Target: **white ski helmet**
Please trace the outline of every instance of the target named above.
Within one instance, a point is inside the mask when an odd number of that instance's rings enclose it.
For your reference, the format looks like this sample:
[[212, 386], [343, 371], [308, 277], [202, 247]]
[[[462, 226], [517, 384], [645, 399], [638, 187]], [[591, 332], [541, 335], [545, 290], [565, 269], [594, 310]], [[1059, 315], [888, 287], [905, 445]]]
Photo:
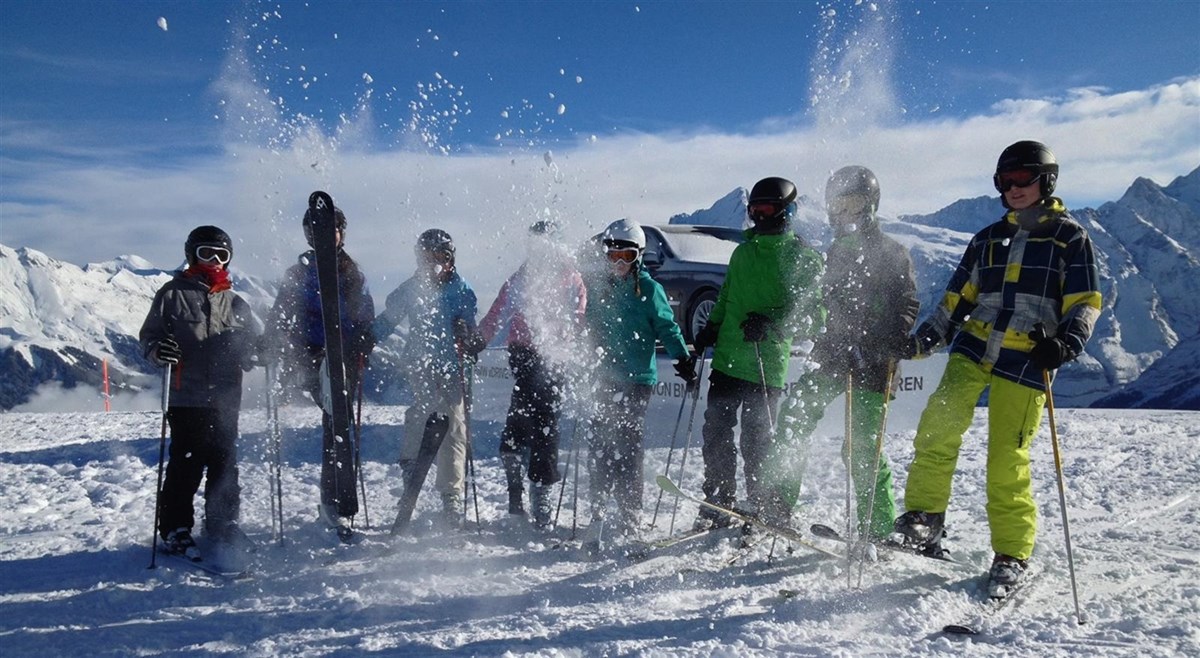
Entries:
[[602, 235], [602, 241], [607, 245], [636, 247], [640, 251], [644, 251], [646, 244], [645, 233], [637, 222], [629, 219], [623, 218], [612, 223], [605, 229]]

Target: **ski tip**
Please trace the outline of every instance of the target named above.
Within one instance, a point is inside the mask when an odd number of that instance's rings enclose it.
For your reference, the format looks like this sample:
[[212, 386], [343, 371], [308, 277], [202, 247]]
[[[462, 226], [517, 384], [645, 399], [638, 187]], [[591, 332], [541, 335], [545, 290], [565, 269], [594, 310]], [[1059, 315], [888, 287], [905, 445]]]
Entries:
[[328, 193], [318, 190], [311, 193], [309, 199], [309, 207], [315, 210], [322, 210], [335, 208], [331, 197]]
[[659, 487], [666, 491], [674, 493], [681, 491], [675, 483], [666, 476], [661, 474], [656, 476], [656, 481]]
[[955, 635], [977, 635], [979, 634], [978, 630], [966, 625], [954, 624], [950, 624], [943, 627], [943, 633]]

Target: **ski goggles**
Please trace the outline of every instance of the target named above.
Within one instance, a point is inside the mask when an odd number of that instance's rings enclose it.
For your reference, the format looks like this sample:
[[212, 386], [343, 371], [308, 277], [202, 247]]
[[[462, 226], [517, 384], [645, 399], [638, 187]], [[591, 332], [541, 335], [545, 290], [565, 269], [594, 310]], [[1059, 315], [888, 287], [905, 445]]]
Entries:
[[195, 252], [195, 256], [199, 261], [206, 262], [216, 262], [222, 265], [227, 264], [231, 258], [231, 253], [229, 249], [223, 247], [208, 245], [201, 245], [196, 247]]
[[1013, 187], [1027, 187], [1039, 181], [1041, 177], [1041, 172], [1028, 169], [1019, 169], [1015, 170], [996, 173], [994, 176], [994, 183], [995, 187], [999, 192], [1004, 193], [1008, 191]]
[[421, 250], [420, 257], [424, 262], [431, 264], [439, 264], [444, 265], [450, 263], [453, 258], [453, 252], [440, 250], [426, 251]]
[[639, 250], [635, 248], [614, 248], [606, 249], [606, 255], [609, 261], [615, 263], [634, 263], [637, 259], [639, 255]]
[[762, 219], [772, 219], [781, 215], [786, 210], [786, 205], [768, 201], [759, 201], [748, 204], [747, 209], [748, 216], [753, 220]]

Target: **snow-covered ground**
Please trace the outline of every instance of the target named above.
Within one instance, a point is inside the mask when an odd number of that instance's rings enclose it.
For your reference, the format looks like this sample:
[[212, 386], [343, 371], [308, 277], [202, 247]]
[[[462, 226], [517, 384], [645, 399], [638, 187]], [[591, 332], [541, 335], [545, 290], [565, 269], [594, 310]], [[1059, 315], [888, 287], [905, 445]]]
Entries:
[[[968, 568], [907, 556], [865, 566], [861, 588], [848, 586], [844, 563], [799, 549], [789, 555], [781, 542], [768, 562], [766, 541], [731, 563], [733, 540], [710, 538], [660, 551], [639, 562], [615, 554], [595, 559], [503, 522], [501, 472], [496, 454], [498, 423], [481, 420], [473, 425], [482, 531], [389, 540], [382, 528], [393, 512], [398, 469], [391, 463], [403, 420], [401, 407], [366, 407], [364, 415], [364, 460], [371, 527], [362, 543], [344, 548], [316, 525], [318, 417], [314, 408], [284, 408], [285, 546], [272, 543], [263, 412], [249, 407], [242, 415], [243, 526], [262, 543], [251, 579], [227, 581], [160, 558], [157, 570], [147, 570], [161, 417], [155, 412], [72, 414], [0, 413], [0, 646], [4, 655], [428, 655], [444, 649], [460, 655], [648, 655], [1197, 656], [1200, 644], [1200, 413], [1063, 409], [1058, 411], [1081, 601], [1091, 623], [1075, 625], [1049, 436], [1044, 430], [1034, 446], [1036, 491], [1042, 520], [1035, 560], [1037, 572], [1026, 597], [973, 638], [941, 634], [943, 624], [973, 620], [983, 570], [990, 557], [983, 506], [986, 411], [980, 409], [965, 441], [950, 517], [954, 553]], [[844, 523], [843, 478], [836, 438], [817, 439], [798, 523]], [[647, 521], [658, 495], [649, 477], [662, 470], [668, 451], [661, 437], [652, 437], [647, 462]], [[911, 429], [890, 433], [887, 448], [902, 484], [910, 452]], [[569, 480], [557, 537], [570, 536], [573, 480]], [[665, 535], [673, 501], [667, 499], [649, 538]], [[697, 490], [699, 451], [692, 452], [684, 489]], [[679, 524], [689, 523], [696, 509], [686, 503], [679, 508]], [[429, 519], [434, 497], [425, 495], [417, 516]]]

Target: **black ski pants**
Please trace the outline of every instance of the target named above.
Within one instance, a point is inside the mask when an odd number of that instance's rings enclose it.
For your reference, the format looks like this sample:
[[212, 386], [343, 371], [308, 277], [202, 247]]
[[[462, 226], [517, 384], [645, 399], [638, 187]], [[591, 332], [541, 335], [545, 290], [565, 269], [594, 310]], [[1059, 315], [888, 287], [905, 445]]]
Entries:
[[635, 517], [642, 507], [643, 492], [644, 430], [646, 412], [652, 389], [650, 385], [601, 383], [597, 391], [595, 415], [590, 420], [589, 442], [590, 452], [589, 468], [591, 501], [594, 513], [603, 507], [611, 494], [616, 500], [618, 509], [623, 515]]
[[193, 500], [205, 476], [205, 527], [208, 534], [220, 534], [226, 524], [237, 522], [240, 510], [240, 490], [238, 475], [236, 440], [238, 435], [238, 410], [173, 406], [168, 408], [167, 418], [171, 431], [168, 462], [160, 498], [160, 535], [165, 538], [167, 533], [178, 528], [192, 529], [195, 523]]
[[707, 501], [725, 507], [734, 506], [737, 498], [736, 472], [738, 449], [734, 437], [734, 429], [738, 422], [738, 410], [741, 409], [741, 426], [740, 445], [748, 497], [752, 507], [757, 507], [761, 500], [761, 486], [764, 460], [772, 440], [770, 414], [774, 414], [783, 389], [763, 386], [760, 382], [751, 382], [730, 376], [714, 369], [711, 374], [702, 434], [703, 438], [704, 477], [703, 491]]
[[560, 478], [558, 467], [560, 434], [559, 427], [562, 381], [547, 361], [532, 348], [521, 346], [509, 346], [509, 364], [514, 376], [513, 390], [499, 449], [502, 457], [507, 453], [523, 454], [527, 449], [529, 453], [528, 477], [533, 482], [545, 485], [555, 484]]

